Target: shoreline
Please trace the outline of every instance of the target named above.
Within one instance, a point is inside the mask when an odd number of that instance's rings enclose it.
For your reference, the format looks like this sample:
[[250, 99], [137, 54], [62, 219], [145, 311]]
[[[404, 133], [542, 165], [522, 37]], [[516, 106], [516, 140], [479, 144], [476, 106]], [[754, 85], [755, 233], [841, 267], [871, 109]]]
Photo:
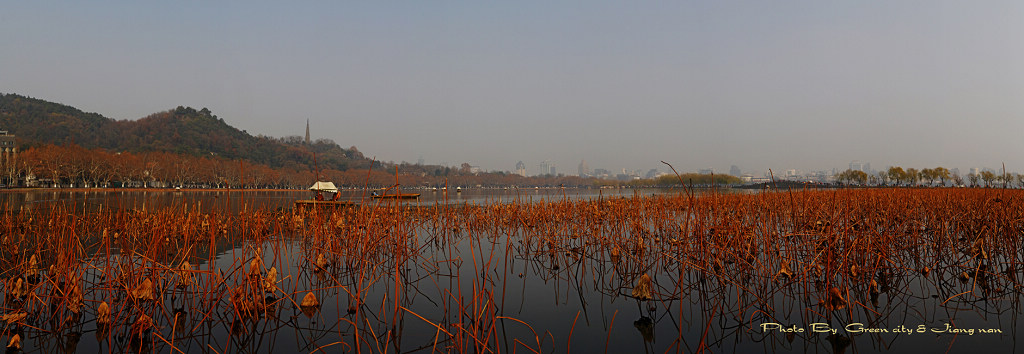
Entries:
[[120, 191], [143, 192], [241, 192], [306, 192], [306, 190], [296, 189], [236, 189], [222, 188], [200, 189], [194, 189], [154, 188], [88, 188], [84, 187], [66, 188], [28, 187], [19, 187], [17, 188], [10, 188], [0, 189], [0, 193], [9, 192], [53, 191], [66, 192], [116, 192]]

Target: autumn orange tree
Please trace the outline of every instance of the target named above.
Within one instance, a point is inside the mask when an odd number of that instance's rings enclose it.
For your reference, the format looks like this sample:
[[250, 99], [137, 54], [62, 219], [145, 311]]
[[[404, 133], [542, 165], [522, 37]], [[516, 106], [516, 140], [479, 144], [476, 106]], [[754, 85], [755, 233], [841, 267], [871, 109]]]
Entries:
[[333, 163], [318, 169], [296, 162], [287, 162], [275, 167], [246, 160], [232, 159], [211, 155], [195, 155], [162, 151], [140, 152], [111, 152], [101, 148], [89, 149], [73, 144], [46, 144], [27, 148], [20, 155], [21, 164], [15, 173], [21, 181], [31, 176], [40, 181], [42, 187], [172, 187], [195, 188], [245, 188], [250, 189], [279, 188], [284, 189], [305, 188], [315, 180], [332, 181], [341, 188], [384, 188], [398, 184], [406, 188], [421, 187], [498, 187], [507, 186], [570, 187], [593, 186], [596, 180], [574, 176], [556, 176], [526, 177], [502, 172], [474, 173], [469, 168], [451, 169], [436, 166], [384, 164], [377, 162], [371, 170], [368, 166], [343, 170], [335, 169]]

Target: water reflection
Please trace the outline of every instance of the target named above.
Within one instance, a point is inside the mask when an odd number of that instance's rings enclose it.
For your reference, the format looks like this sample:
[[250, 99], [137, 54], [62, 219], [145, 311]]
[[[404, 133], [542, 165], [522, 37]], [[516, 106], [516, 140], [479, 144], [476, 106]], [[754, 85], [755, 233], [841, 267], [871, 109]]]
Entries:
[[[224, 212], [236, 212], [244, 210], [257, 210], [292, 209], [295, 200], [312, 199], [314, 195], [308, 191], [296, 190], [172, 190], [96, 189], [31, 189], [14, 191], [0, 191], [0, 205], [9, 210], [61, 207], [71, 212], [97, 212], [105, 210], [152, 210], [168, 207], [176, 207], [188, 210], [195, 209], [205, 212], [217, 211]], [[527, 203], [582, 199], [643, 196], [685, 193], [678, 189], [596, 189], [556, 188], [535, 189], [529, 188], [513, 188], [509, 189], [467, 189], [461, 192], [413, 189], [409, 191], [421, 194], [419, 199], [398, 201], [401, 205], [428, 206], [443, 204], [462, 204]], [[390, 204], [395, 200], [374, 200], [364, 190], [341, 190], [339, 200], [369, 205]], [[723, 193], [752, 193], [747, 190], [726, 190], [718, 190]], [[695, 190], [690, 192], [700, 194], [708, 190]]]
[[[394, 208], [394, 204], [374, 203], [329, 214], [293, 215], [270, 203], [233, 211], [142, 207], [107, 213], [80, 211], [77, 215], [15, 216], [4, 236], [45, 235], [70, 241], [81, 236], [82, 264], [66, 264], [67, 253], [42, 248], [39, 276], [25, 279], [35, 297], [5, 297], [5, 314], [25, 309], [28, 318], [7, 323], [5, 335], [19, 334], [28, 350], [161, 350], [254, 352], [339, 350], [396, 351], [559, 351], [563, 350], [628, 352], [765, 351], [873, 352], [955, 348], [1014, 348], [1021, 295], [1015, 267], [1021, 257], [1020, 248], [987, 246], [984, 257], [963, 244], [966, 253], [908, 237], [906, 243], [875, 248], [876, 253], [854, 252], [878, 235], [840, 236], [811, 221], [806, 227], [763, 206], [771, 196], [751, 201], [714, 196], [715, 203], [678, 197], [642, 199], [598, 196], [583, 204], [567, 197], [543, 203], [485, 203], [467, 206], [436, 203], [437, 208]], [[70, 282], [62, 283], [62, 272], [45, 270], [51, 265], [69, 266], [84, 282], [86, 311], [76, 319], [65, 300]], [[28, 246], [4, 251], [5, 265], [24, 267]], [[112, 325], [99, 325], [95, 309], [100, 301], [111, 304]], [[901, 223], [878, 233], [922, 231]], [[974, 334], [952, 333], [955, 329], [977, 329]], [[726, 223], [731, 218], [749, 218], [747, 223]], [[11, 269], [4, 272], [4, 280], [18, 274]], [[981, 333], [981, 329], [999, 329], [1002, 333]], [[933, 260], [927, 273], [920, 264]], [[893, 331], [902, 326], [912, 329], [907, 333]], [[780, 274], [785, 261], [790, 274]]]

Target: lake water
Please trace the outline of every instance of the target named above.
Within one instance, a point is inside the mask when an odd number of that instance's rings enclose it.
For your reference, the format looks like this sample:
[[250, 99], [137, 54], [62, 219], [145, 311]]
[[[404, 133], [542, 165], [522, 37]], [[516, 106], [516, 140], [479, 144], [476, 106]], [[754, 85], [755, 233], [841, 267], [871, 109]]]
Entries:
[[[245, 208], [272, 210], [277, 208], [292, 209], [295, 200], [312, 199], [314, 195], [311, 191], [298, 190], [292, 191], [185, 190], [81, 189], [35, 189], [31, 190], [0, 190], [0, 206], [5, 206], [9, 211], [23, 208], [48, 207], [58, 204], [84, 212], [108, 209], [132, 209], [136, 210], [169, 207], [198, 207], [202, 210], [229, 210], [236, 211]], [[420, 193], [419, 199], [400, 201], [406, 205], [465, 204], [487, 204], [499, 202], [520, 202], [527, 203], [568, 199], [588, 199], [604, 197], [631, 197], [635, 195], [650, 195], [686, 193], [678, 189], [554, 189], [515, 188], [511, 189], [467, 189], [462, 192], [433, 190], [402, 190], [402, 193]], [[340, 200], [369, 205], [378, 204], [384, 201], [371, 199], [371, 192], [359, 190], [340, 190]], [[748, 192], [739, 190], [722, 190], [723, 193]], [[692, 193], [703, 193], [707, 191], [696, 190]]]
[[[295, 228], [280, 220], [296, 198], [308, 198], [309, 192], [58, 192], [3, 193], [9, 210], [58, 210], [74, 213], [83, 225], [91, 222], [88, 215], [106, 209], [163, 212], [169, 209], [210, 213], [202, 225], [225, 226], [213, 248], [200, 246], [187, 252], [167, 245], [171, 252], [145, 260], [128, 255], [125, 240], [110, 254], [87, 246], [84, 270], [86, 313], [74, 326], [57, 326], [56, 317], [36, 308], [28, 326], [20, 328], [27, 351], [120, 351], [133, 346], [124, 331], [109, 334], [96, 330], [94, 305], [108, 300], [126, 322], [138, 312], [148, 313], [157, 324], [153, 341], [141, 348], [170, 352], [171, 345], [184, 351], [251, 352], [382, 351], [627, 352], [842, 352], [973, 351], [983, 349], [1017, 353], [1022, 298], [1019, 281], [1000, 278], [986, 282], [957, 280], [962, 259], [940, 259], [928, 276], [911, 268], [885, 267], [882, 288], [876, 296], [863, 285], [850, 285], [845, 309], [825, 310], [818, 301], [829, 286], [818, 281], [792, 281], [778, 278], [777, 254], [759, 253], [750, 262], [773, 265], [756, 271], [736, 263], [724, 263], [714, 273], [694, 267], [694, 254], [708, 254], [711, 246], [698, 241], [684, 249], [671, 243], [666, 232], [694, 214], [642, 202], [636, 196], [676, 196], [677, 192], [618, 190], [505, 190], [427, 194], [397, 215], [394, 201], [371, 201], [352, 191], [346, 198], [363, 202], [364, 207], [345, 216], [309, 215]], [[128, 274], [130, 269], [172, 268], [186, 258], [198, 267], [197, 281], [191, 291], [165, 287], [156, 301], [135, 302], [103, 274]], [[253, 255], [259, 255], [262, 275], [272, 266], [280, 272], [273, 309], [258, 318], [239, 320], [232, 303], [233, 289], [243, 288]], [[610, 211], [621, 210], [625, 215], [606, 214], [593, 220], [570, 219], [588, 214], [557, 203], [587, 199]], [[643, 302], [631, 296], [641, 274], [652, 276], [653, 300]], [[626, 247], [618, 260], [608, 254], [609, 242], [627, 244], [640, 235], [648, 246], [631, 250]], [[309, 316], [297, 305], [306, 293], [314, 293], [323, 304]], [[170, 245], [181, 228], [157, 224], [147, 232], [166, 236]], [[241, 224], [237, 212], [268, 214], [250, 219], [259, 226]], [[311, 264], [320, 254], [334, 254], [321, 272]], [[98, 238], [96, 227], [78, 226], [84, 238]], [[436, 207], [448, 210], [438, 213], [413, 210]], [[814, 250], [802, 250], [792, 251], [814, 259]], [[7, 301], [7, 311], [15, 311], [18, 304]], [[785, 241], [779, 241], [775, 248], [789, 249]], [[682, 200], [665, 205], [687, 205]]]

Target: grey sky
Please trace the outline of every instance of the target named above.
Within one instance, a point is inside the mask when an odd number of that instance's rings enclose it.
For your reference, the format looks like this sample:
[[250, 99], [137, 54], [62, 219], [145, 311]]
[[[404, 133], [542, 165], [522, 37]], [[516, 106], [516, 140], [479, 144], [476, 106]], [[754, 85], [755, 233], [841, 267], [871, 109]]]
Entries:
[[489, 170], [511, 170], [520, 159], [534, 172], [541, 160], [552, 160], [561, 172], [574, 174], [581, 158], [592, 168], [664, 169], [663, 159], [688, 172], [707, 167], [726, 172], [732, 163], [747, 171], [844, 168], [852, 160], [869, 161], [876, 170], [892, 164], [910, 167], [998, 167], [1003, 161], [1012, 172], [1024, 169], [1024, 1], [929, 1], [680, 1], [649, 3], [588, 1], [560, 2], [541, 1], [271, 2], [237, 1], [135, 2], [80, 2], [16, 1], [4, 5], [0, 17], [0, 91], [60, 102], [118, 119], [134, 119], [181, 105], [207, 108], [241, 130], [273, 136], [302, 135], [306, 119], [310, 119], [314, 138], [329, 138], [382, 160], [476, 165]]

